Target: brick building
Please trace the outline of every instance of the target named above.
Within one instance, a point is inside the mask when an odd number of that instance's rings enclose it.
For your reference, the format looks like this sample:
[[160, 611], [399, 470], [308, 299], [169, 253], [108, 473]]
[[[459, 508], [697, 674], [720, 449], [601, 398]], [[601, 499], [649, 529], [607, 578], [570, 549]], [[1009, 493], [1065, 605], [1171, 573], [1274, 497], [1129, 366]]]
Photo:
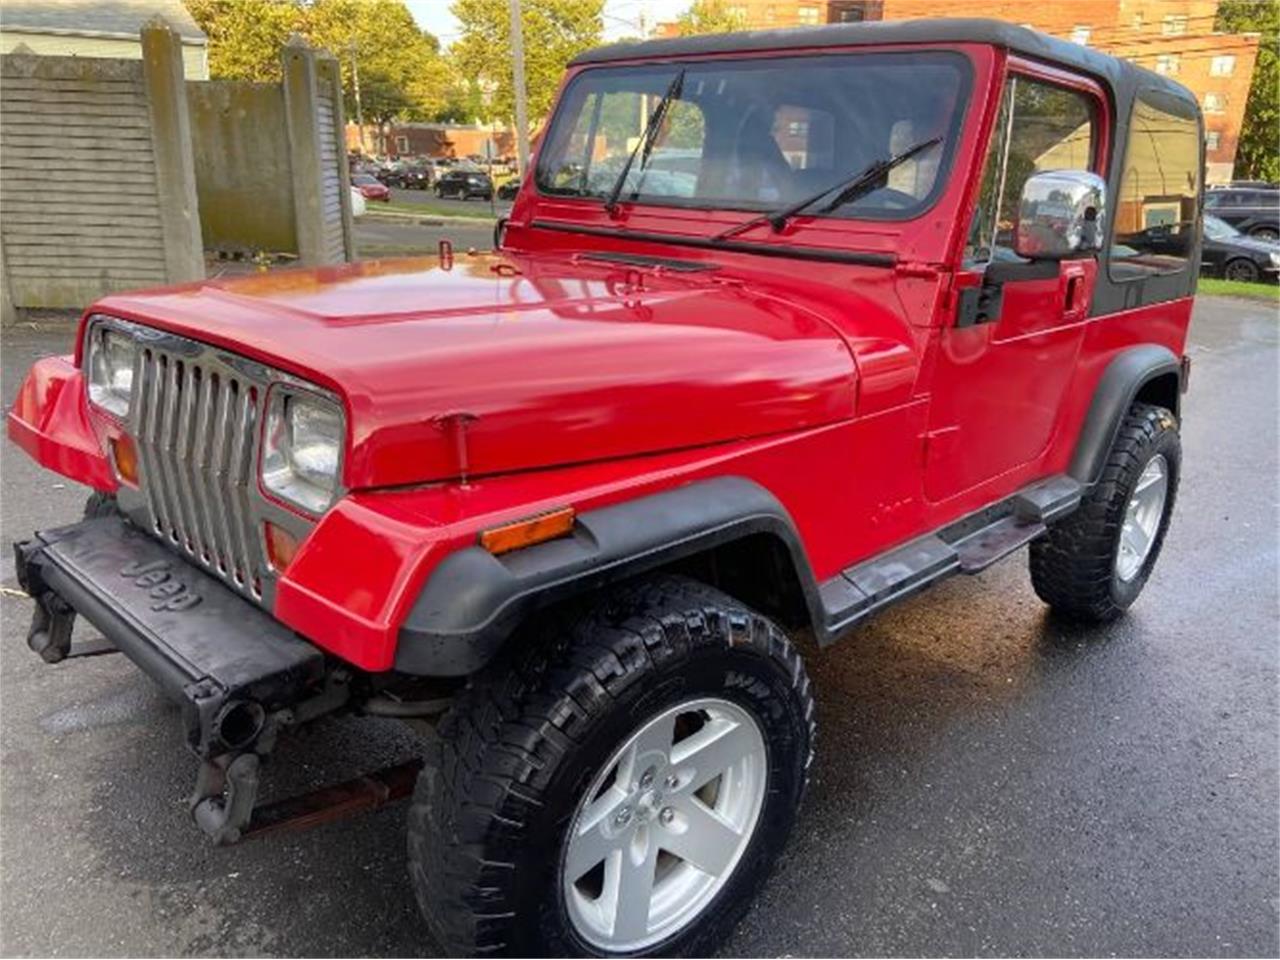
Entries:
[[[1210, 184], [1230, 181], [1259, 43], [1259, 35], [1223, 33], [1214, 30], [1218, 0], [1074, 0], [1064, 3], [1034, 3], [1029, 0], [734, 0], [725, 6], [738, 12], [752, 30], [846, 22], [937, 17], [992, 17], [1019, 24], [1105, 51], [1174, 77], [1195, 93], [1205, 114], [1207, 179]], [[675, 24], [659, 24], [656, 35], [673, 35]]]
[[[502, 128], [496, 129], [487, 126], [475, 125], [408, 122], [391, 124], [385, 129], [380, 129], [375, 125], [366, 124], [364, 131], [364, 149], [390, 158], [404, 157], [459, 158], [473, 155], [486, 156], [486, 144], [490, 144], [494, 159], [516, 155], [514, 132]], [[348, 123], [346, 129], [346, 143], [349, 151], [360, 151], [361, 139], [359, 129], [354, 123]]]

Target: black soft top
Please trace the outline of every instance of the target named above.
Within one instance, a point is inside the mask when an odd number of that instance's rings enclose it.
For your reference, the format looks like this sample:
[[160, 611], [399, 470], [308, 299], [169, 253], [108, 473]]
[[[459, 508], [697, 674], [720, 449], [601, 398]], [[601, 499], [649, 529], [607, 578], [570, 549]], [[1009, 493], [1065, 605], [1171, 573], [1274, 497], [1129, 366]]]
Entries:
[[1001, 47], [1033, 59], [1063, 65], [1091, 75], [1109, 85], [1117, 99], [1127, 102], [1135, 88], [1161, 90], [1194, 104], [1196, 98], [1185, 87], [1157, 73], [1083, 45], [1066, 41], [1000, 20], [971, 18], [929, 19], [867, 22], [731, 33], [614, 44], [586, 51], [571, 61], [571, 66], [629, 60], [656, 60], [714, 54], [896, 44], [945, 44], [976, 43]]

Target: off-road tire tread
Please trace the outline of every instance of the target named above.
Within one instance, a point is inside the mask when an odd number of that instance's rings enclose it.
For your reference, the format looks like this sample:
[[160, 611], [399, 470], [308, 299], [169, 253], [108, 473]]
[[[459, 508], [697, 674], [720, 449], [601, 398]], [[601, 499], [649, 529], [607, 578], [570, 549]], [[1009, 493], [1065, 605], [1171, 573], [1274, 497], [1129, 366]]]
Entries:
[[1122, 615], [1129, 604], [1118, 603], [1112, 589], [1116, 545], [1131, 490], [1156, 447], [1173, 459], [1164, 514], [1152, 550], [1133, 584], [1140, 589], [1159, 554], [1174, 505], [1180, 468], [1176, 417], [1167, 409], [1150, 404], [1134, 403], [1125, 416], [1098, 482], [1087, 492], [1076, 512], [1049, 527], [1048, 533], [1031, 543], [1029, 563], [1032, 583], [1037, 595], [1061, 617], [1085, 623], [1107, 623]]
[[[575, 734], [588, 716], [600, 716], [610, 709], [615, 694], [646, 677], [653, 667], [704, 645], [753, 645], [784, 669], [802, 706], [809, 737], [796, 805], [808, 780], [815, 732], [815, 710], [809, 680], [798, 652], [773, 622], [709, 586], [682, 576], [663, 575], [612, 590], [606, 598], [567, 609], [508, 645], [510, 651], [471, 682], [439, 725], [435, 746], [416, 787], [408, 815], [409, 864], [416, 894], [432, 935], [448, 952], [460, 955], [501, 954], [515, 946], [507, 941], [516, 905], [511, 894], [514, 862], [494, 855], [519, 843], [526, 814], [537, 806], [555, 760], [576, 748]], [[705, 937], [683, 949], [705, 954], [714, 945]]]

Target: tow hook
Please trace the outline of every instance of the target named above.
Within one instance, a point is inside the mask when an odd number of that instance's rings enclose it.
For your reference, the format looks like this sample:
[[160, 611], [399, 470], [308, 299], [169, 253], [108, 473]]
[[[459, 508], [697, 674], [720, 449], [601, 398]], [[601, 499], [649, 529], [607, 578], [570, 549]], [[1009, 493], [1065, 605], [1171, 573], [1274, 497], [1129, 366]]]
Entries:
[[191, 802], [191, 813], [196, 823], [216, 845], [229, 845], [238, 841], [251, 819], [259, 784], [260, 757], [255, 753], [242, 753], [237, 755], [227, 755], [202, 762]]
[[75, 617], [74, 611], [64, 600], [51, 592], [47, 592], [35, 599], [32, 621], [27, 638], [28, 646], [47, 663], [54, 664], [66, 659], [71, 647], [71, 638]]

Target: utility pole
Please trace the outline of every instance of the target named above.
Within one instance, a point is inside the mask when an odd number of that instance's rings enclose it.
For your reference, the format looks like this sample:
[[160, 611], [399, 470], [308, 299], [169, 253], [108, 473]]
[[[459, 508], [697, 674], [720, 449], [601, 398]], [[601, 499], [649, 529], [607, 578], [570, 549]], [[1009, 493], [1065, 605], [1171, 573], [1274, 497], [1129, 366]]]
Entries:
[[351, 58], [354, 97], [356, 109], [356, 115], [360, 148], [362, 154], [366, 153], [366, 147], [362, 114], [361, 95], [358, 69], [357, 48], [354, 39], [350, 44], [349, 50]]
[[510, 0], [511, 37], [514, 73], [514, 90], [515, 102], [517, 151], [520, 176], [528, 167], [529, 155], [524, 58], [520, 0]]

